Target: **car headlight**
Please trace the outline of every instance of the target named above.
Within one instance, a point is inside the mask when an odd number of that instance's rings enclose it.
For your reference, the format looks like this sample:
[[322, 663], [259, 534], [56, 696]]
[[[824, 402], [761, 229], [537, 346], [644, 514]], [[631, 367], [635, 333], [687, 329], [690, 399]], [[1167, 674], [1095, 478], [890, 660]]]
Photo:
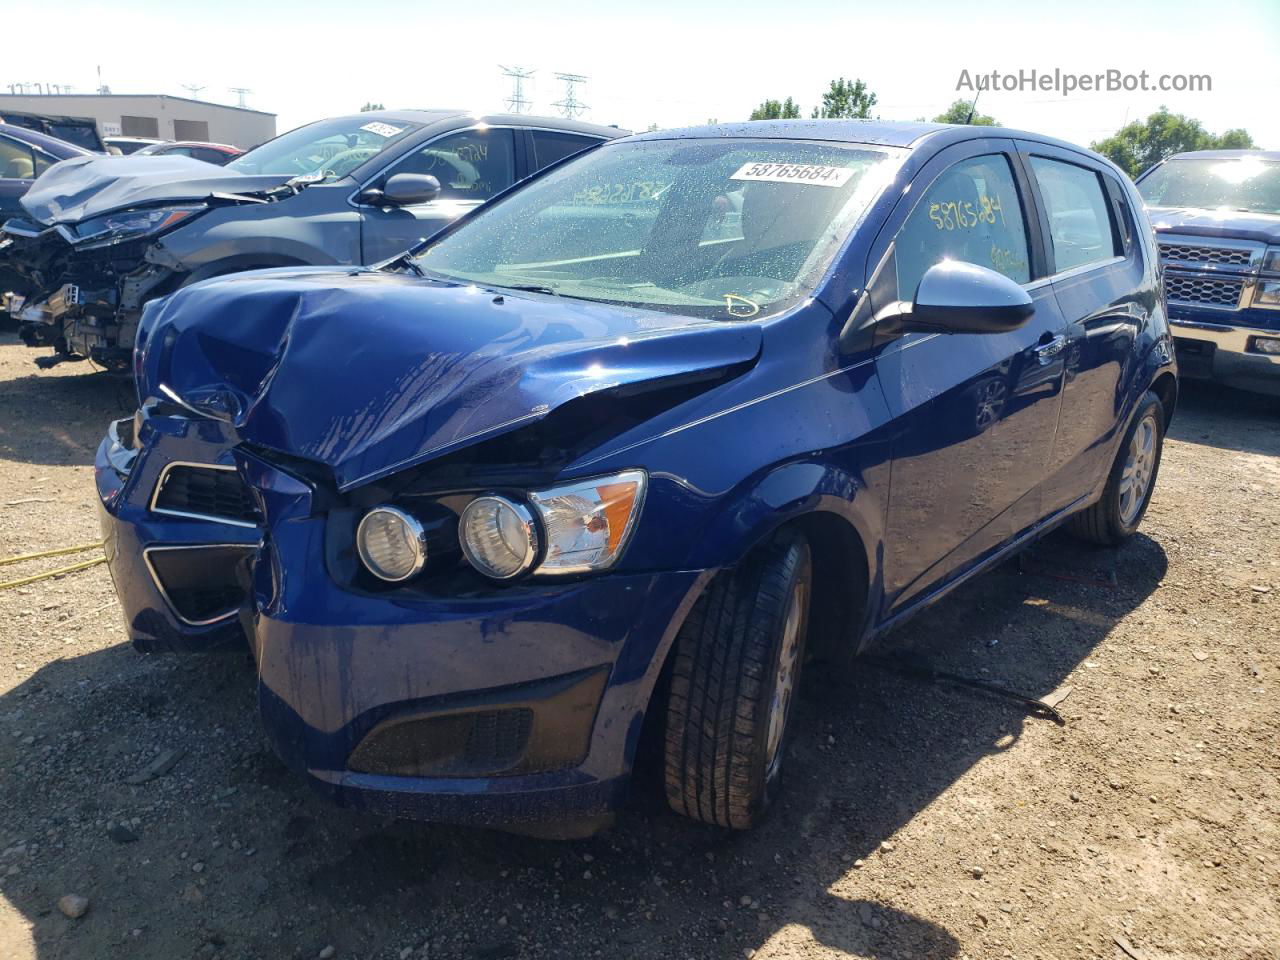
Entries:
[[1280, 281], [1262, 281], [1257, 286], [1253, 300], [1253, 306], [1275, 309], [1280, 309]]
[[459, 538], [465, 557], [479, 572], [494, 579], [510, 579], [528, 570], [536, 558], [539, 546], [538, 531], [531, 513], [525, 506], [501, 496], [492, 495], [479, 497], [469, 503], [462, 514], [459, 527]]
[[376, 576], [385, 581], [400, 582], [416, 575], [421, 570], [427, 559], [427, 541], [423, 525], [411, 515], [395, 507], [381, 506], [369, 511], [362, 519], [357, 529], [357, 550], [364, 565]]
[[1264, 253], [1261, 267], [1263, 272], [1280, 273], [1280, 246], [1268, 246]]
[[632, 533], [644, 499], [647, 475], [639, 469], [610, 476], [574, 482], [527, 494], [531, 509], [505, 496], [488, 495], [475, 498], [462, 513], [458, 534], [465, 556], [478, 571], [494, 579], [510, 579], [530, 570], [537, 575], [569, 575], [603, 571], [619, 559]]
[[197, 204], [122, 211], [86, 220], [77, 225], [75, 244], [82, 248], [90, 248], [118, 243], [159, 232], [175, 225], [205, 209], [204, 204]]

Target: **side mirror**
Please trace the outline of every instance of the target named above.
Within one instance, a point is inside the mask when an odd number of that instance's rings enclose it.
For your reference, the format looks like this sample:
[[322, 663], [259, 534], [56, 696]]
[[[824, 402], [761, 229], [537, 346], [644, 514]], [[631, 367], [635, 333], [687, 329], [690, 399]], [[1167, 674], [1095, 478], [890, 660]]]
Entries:
[[388, 178], [381, 190], [374, 189], [366, 190], [360, 197], [361, 201], [368, 204], [402, 206], [422, 204], [433, 200], [440, 194], [441, 186], [437, 178], [428, 174], [398, 173]]
[[928, 269], [921, 280], [908, 317], [904, 317], [910, 328], [926, 328], [949, 333], [1002, 333], [1014, 330], [1024, 325], [1034, 312], [1034, 304], [1028, 293], [1018, 284], [1004, 275], [983, 266], [961, 261], [943, 261]]

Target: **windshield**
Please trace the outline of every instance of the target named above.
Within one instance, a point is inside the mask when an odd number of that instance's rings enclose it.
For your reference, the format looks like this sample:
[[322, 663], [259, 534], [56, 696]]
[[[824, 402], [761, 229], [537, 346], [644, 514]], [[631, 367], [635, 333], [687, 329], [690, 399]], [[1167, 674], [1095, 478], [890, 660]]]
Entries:
[[783, 140], [717, 139], [627, 142], [604, 146], [572, 161], [510, 195], [427, 248], [414, 262], [428, 274], [494, 287], [529, 288], [568, 297], [648, 307], [701, 316], [748, 319], [777, 312], [809, 294], [861, 214], [891, 176], [902, 151]]
[[1140, 181], [1137, 186], [1146, 203], [1151, 206], [1175, 207], [1220, 208], [1267, 214], [1280, 214], [1280, 163], [1247, 157], [1239, 159], [1196, 159], [1172, 160], [1161, 165]]
[[319, 182], [330, 182], [344, 177], [354, 169], [418, 128], [419, 124], [396, 121], [375, 120], [364, 117], [348, 117], [321, 121], [295, 129], [241, 155], [225, 166], [245, 174], [276, 174], [293, 176], [315, 174], [320, 176]]

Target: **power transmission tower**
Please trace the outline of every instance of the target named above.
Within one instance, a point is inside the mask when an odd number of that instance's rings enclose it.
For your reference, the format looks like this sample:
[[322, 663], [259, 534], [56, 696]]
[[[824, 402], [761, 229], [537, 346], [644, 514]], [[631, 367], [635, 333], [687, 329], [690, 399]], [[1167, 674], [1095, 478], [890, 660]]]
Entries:
[[512, 96], [506, 101], [508, 109], [516, 114], [525, 114], [531, 105], [531, 101], [524, 97], [523, 81], [532, 77], [537, 71], [520, 67], [510, 68], [499, 65], [504, 75], [511, 78], [513, 82]]
[[242, 108], [246, 107], [246, 95], [254, 92], [251, 89], [238, 87], [227, 88], [229, 91], [238, 94], [238, 106]]
[[182, 84], [181, 86], [185, 89], [190, 92], [192, 99], [199, 100], [199, 92], [206, 88], [206, 85], [190, 84]]
[[560, 109], [563, 116], [572, 119], [578, 117], [590, 107], [579, 100], [576, 93], [578, 84], [585, 84], [589, 78], [585, 76], [565, 73], [557, 73], [556, 78], [565, 82], [565, 94], [563, 99], [552, 105]]

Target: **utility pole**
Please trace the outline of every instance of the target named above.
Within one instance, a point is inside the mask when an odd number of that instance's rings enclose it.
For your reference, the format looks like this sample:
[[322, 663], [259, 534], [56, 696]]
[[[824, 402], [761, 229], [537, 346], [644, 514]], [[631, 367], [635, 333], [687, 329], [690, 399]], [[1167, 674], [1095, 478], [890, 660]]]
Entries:
[[181, 84], [181, 86], [191, 94], [191, 99], [199, 100], [199, 92], [206, 88], [206, 85], [190, 84]]
[[246, 95], [254, 92], [250, 88], [232, 87], [227, 89], [238, 95], [238, 106], [242, 108], [246, 108]]
[[563, 116], [570, 119], [576, 118], [590, 107], [579, 100], [576, 93], [578, 84], [585, 84], [589, 78], [582, 75], [563, 73], [557, 73], [556, 78], [565, 82], [565, 94], [563, 99], [552, 105], [560, 109]]
[[537, 71], [520, 67], [510, 68], [499, 65], [504, 75], [511, 78], [513, 82], [512, 96], [506, 101], [508, 109], [515, 114], [522, 114], [526, 113], [532, 102], [524, 97], [523, 81], [532, 77]]

